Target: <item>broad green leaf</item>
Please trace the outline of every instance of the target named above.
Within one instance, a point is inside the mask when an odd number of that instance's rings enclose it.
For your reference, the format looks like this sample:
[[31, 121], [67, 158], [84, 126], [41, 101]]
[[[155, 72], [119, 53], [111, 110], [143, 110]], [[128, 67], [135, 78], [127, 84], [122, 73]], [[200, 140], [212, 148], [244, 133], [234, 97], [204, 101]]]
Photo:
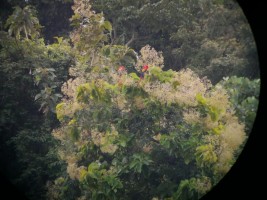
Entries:
[[104, 28], [108, 30], [109, 31], [113, 30], [112, 29], [112, 26], [110, 22], [108, 21], [104, 21], [103, 24]]
[[138, 80], [136, 81], [140, 80], [140, 77], [135, 73], [131, 73], [129, 74], [134, 80]]

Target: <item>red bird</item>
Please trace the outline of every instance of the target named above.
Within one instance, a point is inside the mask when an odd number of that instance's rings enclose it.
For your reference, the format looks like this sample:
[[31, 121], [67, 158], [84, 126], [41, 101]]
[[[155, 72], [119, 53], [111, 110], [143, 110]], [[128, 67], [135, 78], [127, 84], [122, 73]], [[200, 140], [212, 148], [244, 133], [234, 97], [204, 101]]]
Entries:
[[126, 70], [124, 66], [120, 66], [118, 69], [118, 71], [122, 71]]
[[120, 66], [118, 69], [118, 73], [120, 76], [125, 73], [127, 73], [127, 71], [125, 67], [124, 66]]
[[142, 69], [142, 72], [146, 72], [148, 69], [149, 68], [148, 65], [144, 65]]
[[141, 71], [140, 78], [143, 79], [145, 75], [145, 74], [147, 71], [149, 67], [147, 66], [149, 65], [144, 65]]

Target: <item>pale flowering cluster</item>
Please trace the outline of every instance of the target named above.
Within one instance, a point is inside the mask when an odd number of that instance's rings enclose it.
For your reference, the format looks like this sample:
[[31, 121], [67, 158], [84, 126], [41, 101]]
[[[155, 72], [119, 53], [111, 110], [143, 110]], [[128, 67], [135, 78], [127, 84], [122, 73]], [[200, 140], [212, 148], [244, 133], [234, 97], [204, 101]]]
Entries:
[[150, 153], [153, 149], [153, 145], [149, 143], [147, 144], [145, 144], [142, 149], [144, 153]]
[[195, 106], [197, 105], [196, 96], [198, 94], [205, 94], [207, 90], [211, 87], [211, 83], [205, 78], [200, 78], [190, 69], [185, 69], [178, 72], [177, 81], [181, 84], [177, 87], [176, 94], [176, 102], [179, 103], [191, 106]]
[[[212, 144], [215, 148], [215, 152], [217, 156], [218, 160], [215, 166], [215, 170], [223, 174], [227, 173], [232, 165], [233, 160], [234, 158], [234, 154], [239, 147], [243, 144], [246, 139], [246, 135], [244, 129], [245, 128], [243, 124], [240, 124], [236, 117], [232, 116], [227, 119], [224, 123], [221, 130], [220, 129], [219, 135], [212, 135], [210, 134], [205, 136], [205, 138], [206, 142]], [[215, 122], [213, 122], [212, 127], [212, 128], [216, 128]]]
[[67, 149], [62, 149], [62, 147], [58, 149], [58, 154], [61, 159], [66, 161], [67, 165], [67, 172], [69, 176], [71, 179], [75, 179], [79, 180], [81, 175], [81, 173], [85, 168], [84, 166], [80, 166], [78, 167], [77, 163], [79, 160], [80, 159], [72, 148], [71, 149], [73, 150]]
[[183, 113], [183, 118], [185, 121], [185, 122], [194, 124], [199, 123], [201, 123], [202, 120], [200, 116], [200, 112], [196, 109], [188, 109], [190, 110], [185, 110]]
[[79, 180], [81, 177], [81, 172], [87, 168], [83, 166], [78, 167], [76, 163], [68, 163], [67, 169], [67, 173], [68, 173], [70, 178], [74, 180], [77, 179], [75, 180]]
[[[202, 145], [209, 148], [201, 154], [210, 154], [203, 159], [211, 160], [215, 171], [219, 173], [224, 174], [229, 171], [233, 161], [235, 153], [246, 138], [244, 129], [244, 125], [240, 124], [231, 107], [227, 93], [223, 88], [217, 87], [213, 87], [209, 80], [205, 78], [199, 78], [191, 69], [185, 69], [178, 72], [169, 72], [161, 74], [156, 70], [152, 73], [151, 67], [148, 71], [143, 79], [139, 79], [137, 74], [119, 74], [114, 71], [110, 70], [105, 73], [101, 73], [98, 71], [92, 72], [67, 81], [62, 87], [62, 91], [65, 96], [62, 102], [57, 107], [57, 115], [59, 119], [66, 117], [69, 121], [64, 123], [64, 127], [54, 130], [52, 134], [62, 142], [62, 146], [59, 150], [59, 156], [67, 162], [67, 172], [70, 178], [80, 180], [84, 171], [86, 171], [84, 166], [78, 166], [79, 162], [82, 158], [80, 150], [88, 144], [93, 144], [99, 148], [102, 153], [113, 155], [121, 150], [118, 142], [121, 136], [113, 125], [111, 131], [102, 131], [95, 129], [79, 130], [79, 137], [76, 141], [72, 141], [69, 137], [67, 127], [76, 126], [80, 119], [74, 118], [74, 114], [85, 109], [89, 109], [91, 105], [110, 106], [110, 104], [104, 104], [100, 101], [95, 104], [93, 98], [83, 102], [77, 100], [77, 88], [82, 85], [88, 83], [88, 93], [92, 93], [94, 89], [99, 91], [99, 94], [109, 94], [109, 103], [111, 95], [112, 108], [118, 112], [122, 118], [125, 113], [128, 114], [133, 109], [142, 110], [146, 109], [146, 101], [154, 100], [158, 100], [162, 106], [167, 106], [171, 104], [176, 104], [183, 108], [183, 122], [189, 125], [200, 125], [198, 132]], [[157, 52], [148, 45], [141, 50], [141, 56], [138, 61], [139, 66], [147, 64], [151, 66], [163, 67], [163, 59], [162, 54]], [[206, 193], [211, 187], [211, 180], [206, 177], [194, 180], [195, 188], [201, 193]], [[147, 144], [139, 143], [135, 148], [149, 155], [153, 150], [153, 143], [149, 142]], [[148, 94], [145, 98], [137, 93], [129, 96], [124, 92], [129, 88], [135, 88], [142, 89]], [[169, 124], [166, 116], [160, 116], [160, 118], [155, 124], [162, 128], [170, 130]], [[207, 107], [204, 114], [197, 95], [203, 97]], [[163, 137], [163, 133], [155, 133], [154, 140], [160, 142]], [[71, 68], [71, 73], [76, 74], [75, 68]], [[112, 173], [112, 166], [108, 172], [106, 173]], [[196, 152], [201, 148], [195, 147]]]
[[[76, 22], [78, 18], [81, 26], [77, 26], [77, 23], [76, 25], [76, 29], [71, 32], [70, 37], [72, 41], [75, 45], [83, 45], [83, 49], [89, 46], [94, 42], [90, 40], [92, 39], [90, 38], [94, 38], [96, 33], [99, 33], [97, 29], [101, 28], [97, 26], [94, 22], [98, 22], [96, 23], [99, 24], [102, 22], [103, 14], [101, 13], [96, 14], [95, 11], [91, 10], [90, 0], [74, 0], [74, 4], [72, 6], [72, 10], [73, 10], [75, 14], [70, 20]], [[84, 37], [89, 37], [85, 39], [88, 39], [87, 43], [84, 43]]]
[[57, 128], [53, 129], [51, 134], [52, 134], [54, 138], [63, 142], [67, 137], [66, 133], [67, 129], [67, 127], [62, 127], [64, 126]]
[[207, 116], [203, 118], [203, 117], [199, 120], [201, 120], [201, 123], [206, 130], [210, 130], [215, 128], [219, 126], [219, 121], [217, 120], [214, 121], [214, 119], [213, 121], [210, 115], [207, 115]]
[[200, 114], [199, 110], [195, 108], [190, 108], [184, 111], [183, 114], [184, 120], [188, 123], [198, 123], [208, 130], [215, 128], [219, 126], [221, 122], [226, 123], [228, 123], [226, 122], [233, 119], [233, 117], [234, 113], [230, 113], [231, 109], [229, 99], [229, 97], [225, 90], [221, 88], [216, 87], [211, 90], [208, 90], [204, 93], [202, 93], [205, 99], [208, 106], [208, 107], [216, 109], [216, 111], [214, 111], [218, 113], [218, 119], [216, 120], [212, 119], [211, 115], [206, 115], [205, 117], [201, 117]]
[[[47, 181], [46, 187], [47, 189], [46, 197], [47, 195], [47, 199], [52, 200], [56, 200], [60, 199], [60, 195], [62, 190], [61, 188], [61, 184], [57, 184], [57, 182], [56, 184], [57, 180], [53, 181], [55, 182]], [[61, 176], [60, 178], [62, 178]]]
[[94, 16], [94, 11], [91, 11], [91, 5], [89, 1], [87, 0], [83, 1], [79, 0], [74, 0], [74, 5], [73, 3], [72, 9], [76, 15], [77, 14], [78, 14], [83, 17], [87, 17], [90, 18], [93, 14]]
[[[131, 102], [127, 101], [127, 100], [123, 94], [119, 92], [119, 93], [113, 96], [112, 100], [117, 106], [121, 111], [127, 112], [127, 108], [129, 107], [130, 103], [133, 103], [134, 105], [137, 109], [141, 109], [145, 108], [145, 105], [142, 97], [138, 96], [134, 97]], [[120, 75], [113, 73], [112, 72], [111, 76], [113, 80], [112, 82], [117, 85], [119, 90], [121, 91], [123, 87], [134, 87], [141, 86], [143, 82], [135, 80], [128, 74]]]
[[[237, 118], [234, 117], [234, 113], [231, 109], [229, 101], [229, 97], [223, 88], [217, 87], [212, 88], [211, 83], [206, 78], [200, 79], [194, 72], [189, 69], [186, 69], [179, 72], [174, 72], [175, 74], [170, 82], [161, 83], [160, 81], [147, 81], [145, 80], [139, 84], [150, 96], [155, 98], [163, 104], [166, 103], [176, 103], [185, 106], [186, 109], [184, 110], [183, 115], [185, 122], [189, 124], [200, 124], [207, 133], [211, 131], [208, 135], [205, 136], [206, 142], [212, 145], [218, 159], [216, 166], [216, 170], [221, 173], [226, 173], [230, 168], [232, 164], [234, 153], [245, 140], [244, 126], [238, 122]], [[219, 112], [216, 121], [208, 114], [204, 116], [200, 115], [199, 107], [196, 108], [198, 102], [196, 96], [200, 95], [204, 97], [207, 103], [210, 108], [216, 108], [215, 112]], [[145, 105], [142, 97], [134, 97], [133, 102], [137, 109], [144, 109]], [[147, 152], [151, 150], [149, 146], [144, 146], [142, 151]], [[172, 83], [176, 81], [179, 83], [177, 87], [173, 87]], [[211, 133], [214, 129], [218, 132]], [[128, 103], [124, 102], [124, 106]], [[132, 78], [128, 77], [126, 78], [130, 79]], [[128, 84], [133, 85], [134, 83]]]
[[126, 111], [128, 103], [124, 95], [119, 94], [117, 95], [116, 96], [112, 98], [112, 102], [122, 111]]
[[[58, 117], [59, 121], [62, 121], [62, 118], [65, 116], [72, 117], [76, 111], [83, 109], [83, 105], [80, 104], [76, 101], [64, 100], [63, 98], [63, 102], [57, 105], [56, 107], [57, 119]], [[72, 122], [74, 121], [70, 121], [70, 123]]]
[[195, 186], [197, 190], [200, 194], [205, 194], [211, 189], [212, 185], [210, 178], [209, 178], [205, 176], [197, 179], [196, 178], [195, 185]]
[[100, 147], [100, 149], [103, 153], [107, 153], [114, 154], [118, 148], [119, 147], [115, 144], [113, 144], [114, 140], [118, 137], [119, 134], [118, 133], [113, 126], [113, 130], [110, 132], [100, 132], [96, 130], [92, 130], [91, 132], [91, 136], [92, 140], [95, 145]]
[[219, 137], [221, 151], [218, 155], [219, 161], [217, 165], [217, 170], [222, 172], [226, 170], [226, 166], [224, 165], [228, 165], [228, 170], [229, 170], [232, 164], [231, 162], [234, 156], [235, 151], [243, 144], [247, 137], [245, 133], [245, 126], [239, 122], [238, 118], [230, 113], [225, 113], [223, 118], [222, 119], [224, 122], [224, 126]]
[[114, 154], [117, 150], [118, 148], [118, 146], [110, 143], [107, 141], [107, 138], [103, 138], [103, 142], [104, 144], [100, 146], [101, 151], [104, 153]]
[[78, 161], [80, 160], [80, 156], [76, 153], [76, 148], [79, 148], [88, 143], [88, 135], [89, 137], [88, 131], [82, 131], [81, 135], [81, 139], [74, 143], [69, 143], [68, 136], [62, 129], [63, 128], [59, 128], [52, 131], [53, 136], [61, 141], [61, 145], [58, 148], [58, 154], [61, 159], [66, 161], [67, 165], [67, 172], [70, 178], [74, 180], [80, 180], [82, 171], [83, 171], [87, 168], [83, 166], [78, 166]]
[[164, 104], [165, 103], [170, 103], [175, 101], [175, 93], [174, 93], [172, 88], [170, 84], [168, 83], [161, 83], [158, 81], [156, 81], [152, 83], [151, 82], [147, 83], [144, 85], [144, 89], [148, 94]]
[[64, 118], [64, 116], [72, 117], [76, 111], [83, 109], [85, 105], [79, 103], [76, 98], [77, 96], [77, 88], [81, 85], [85, 83], [85, 80], [82, 78], [76, 78], [74, 79], [70, 79], [62, 85], [61, 90], [64, 95], [64, 99], [63, 97], [61, 104], [60, 102], [56, 107], [56, 111], [57, 117], [60, 121]]
[[68, 152], [60, 151], [59, 155], [60, 155], [62, 159], [66, 161], [66, 162], [70, 164], [76, 163], [80, 160], [79, 159], [75, 153], [70, 151]]
[[[88, 143], [88, 140], [85, 140], [81, 139], [78, 141], [74, 143], [70, 143], [70, 142], [67, 137], [68, 137], [66, 133], [61, 130], [62, 128], [54, 130], [53, 129], [52, 135], [53, 133], [53, 136], [61, 141], [61, 144], [58, 148], [58, 153], [59, 157], [67, 163], [67, 172], [70, 178], [74, 180], [80, 180], [81, 176], [81, 172], [86, 169], [84, 166], [78, 166], [78, 164], [77, 164], [80, 159], [80, 156], [76, 154], [76, 148], [79, 148]], [[85, 135], [88, 136], [88, 132], [83, 131], [81, 135]]]
[[[221, 45], [216, 41], [208, 40], [207, 38], [206, 42], [205, 40], [201, 46], [201, 49], [206, 50], [206, 51], [209, 50], [213, 52], [219, 51], [217, 50], [219, 49]], [[222, 52], [221, 53], [222, 55]]]
[[96, 146], [100, 146], [101, 142], [101, 139], [104, 135], [104, 133], [102, 133], [96, 130], [92, 130], [91, 133], [91, 138], [93, 142]]
[[239, 123], [238, 121], [234, 121], [230, 122], [227, 122], [219, 135], [205, 135], [205, 139], [206, 143], [212, 144], [215, 147], [214, 152], [215, 152], [218, 159], [214, 167], [214, 170], [221, 174], [223, 174], [227, 173], [230, 169], [233, 163], [234, 159], [234, 155], [237, 149], [242, 145], [246, 138], [246, 136], [244, 130], [244, 125]]
[[127, 86], [135, 86], [137, 85], [137, 81], [136, 81], [128, 74], [119, 75], [118, 73], [110, 73], [110, 75], [112, 78], [112, 83], [115, 84]]
[[134, 106], [138, 109], [141, 110], [145, 108], [145, 103], [143, 98], [139, 96], [135, 96], [137, 97], [134, 97], [133, 102]]
[[81, 66], [81, 63], [78, 61], [76, 61], [76, 65], [69, 68], [68, 72], [70, 76], [75, 77], [79, 77], [79, 78], [83, 77], [84, 74], [82, 74], [81, 69], [83, 67], [79, 67]]
[[[149, 94], [157, 99], [161, 102], [166, 103], [176, 103], [180, 105], [192, 106], [196, 106], [197, 104], [196, 95], [199, 94], [203, 94], [203, 96], [206, 92], [211, 86], [210, 82], [206, 79], [205, 78], [201, 79], [191, 70], [190, 69], [186, 69], [178, 72], [174, 72], [174, 77], [173, 77], [171, 82], [164, 83], [156, 82], [149, 82], [144, 85], [144, 87], [145, 91], [149, 93]], [[178, 82], [179, 85], [177, 87], [173, 87], [173, 82]]]
[[78, 77], [74, 79], [70, 79], [62, 85], [61, 90], [64, 95], [68, 97], [68, 99], [70, 98], [75, 99], [77, 92], [76, 94], [77, 87], [86, 82], [83, 78]]
[[214, 89], [206, 93], [207, 101], [209, 105], [218, 108], [216, 109], [225, 110], [230, 109], [230, 106], [229, 95], [228, 95], [226, 90], [221, 87], [215, 87]]
[[85, 144], [87, 144], [88, 137], [89, 139], [91, 136], [91, 131], [83, 129], [80, 134], [81, 134], [80, 137], [81, 137], [80, 140], [79, 140], [75, 143], [77, 143], [77, 146], [81, 146]]
[[244, 125], [239, 123], [235, 121], [231, 121], [233, 122], [228, 122], [228, 124], [226, 124], [225, 128], [222, 133], [222, 137], [226, 144], [227, 144], [227, 148], [233, 150], [237, 149], [243, 142], [246, 137], [245, 133], [244, 132]]
[[245, 130], [245, 126], [239, 122], [237, 117], [234, 115], [234, 111], [230, 108], [229, 98], [227, 94], [221, 87], [216, 87], [211, 90], [209, 90], [204, 94], [207, 105], [211, 108], [216, 108], [218, 113], [217, 119], [212, 119], [211, 115], [209, 114], [201, 116], [199, 111], [195, 108], [191, 108], [183, 112], [183, 117], [186, 123], [191, 124], [200, 124], [203, 129], [207, 135], [203, 136], [207, 144], [211, 144], [214, 148], [214, 153], [215, 151], [217, 157], [217, 161], [214, 168], [218, 173], [224, 174], [228, 172], [231, 167], [234, 158], [234, 154], [239, 147], [243, 144], [246, 139]]
[[162, 68], [164, 67], [164, 59], [162, 53], [163, 52], [157, 52], [154, 48], [149, 45], [147, 45], [140, 49], [140, 51], [141, 55], [138, 60], [137, 62], [137, 66], [142, 66], [146, 65], [151, 66], [156, 66]]

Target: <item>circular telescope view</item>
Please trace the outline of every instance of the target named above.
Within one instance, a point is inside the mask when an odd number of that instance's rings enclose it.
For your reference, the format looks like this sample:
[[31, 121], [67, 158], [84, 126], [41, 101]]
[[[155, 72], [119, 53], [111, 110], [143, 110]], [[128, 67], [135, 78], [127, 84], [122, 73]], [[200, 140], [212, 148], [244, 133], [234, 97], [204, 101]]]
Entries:
[[203, 197], [220, 182], [236, 162], [250, 136], [258, 108], [260, 88], [260, 74], [257, 49], [251, 28], [239, 4], [233, 0], [57, 0], [8, 0], [0, 3], [0, 171], [9, 182], [29, 200], [197, 200]]

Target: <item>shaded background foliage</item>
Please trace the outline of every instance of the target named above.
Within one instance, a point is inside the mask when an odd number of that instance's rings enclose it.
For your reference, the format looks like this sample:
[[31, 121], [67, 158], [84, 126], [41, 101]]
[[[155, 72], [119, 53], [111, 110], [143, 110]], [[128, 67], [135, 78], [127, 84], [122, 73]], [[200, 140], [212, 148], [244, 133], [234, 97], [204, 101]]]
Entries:
[[[98, 0], [93, 0], [92, 5], [94, 10], [104, 13], [106, 18], [113, 24], [113, 33], [112, 42], [115, 44], [126, 44], [135, 49], [140, 49], [148, 43], [159, 51], [163, 51], [163, 55], [165, 59], [165, 67], [177, 70], [187, 67], [191, 67], [202, 76], [207, 76], [213, 83], [217, 83], [222, 77], [234, 75], [255, 78], [259, 77], [257, 53], [256, 48], [250, 27], [240, 7], [236, 1], [220, 1], [216, 0], [208, 1], [196, 1], [192, 0], [178, 1], [166, 1], [162, 0], [152, 1], [118, 1], [110, 0], [106, 1]], [[67, 35], [70, 30], [69, 19], [72, 14], [71, 6], [73, 1], [63, 1], [59, 0], [49, 1], [21, 1], [11, 0], [4, 5], [7, 9], [2, 13], [4, 20], [12, 11], [12, 6], [18, 5], [23, 6], [29, 4], [34, 5], [38, 11], [38, 17], [41, 23], [44, 27], [42, 31], [47, 42], [54, 42], [53, 36]]]
[[[28, 4], [35, 5], [40, 23], [43, 27], [41, 33], [45, 41], [16, 41], [1, 32], [1, 133], [1, 158], [4, 162], [0, 169], [23, 191], [33, 199], [45, 198], [45, 185], [47, 180], [52, 180], [66, 170], [66, 166], [58, 159], [54, 148], [57, 143], [50, 134], [52, 129], [57, 126], [54, 114], [50, 113], [45, 116], [38, 111], [42, 103], [34, 101], [35, 96], [43, 89], [42, 85], [36, 86], [34, 76], [29, 74], [30, 70], [34, 71], [37, 67], [54, 68], [58, 80], [53, 81], [56, 87], [53, 94], [59, 92], [60, 86], [67, 78], [67, 70], [72, 62], [68, 56], [58, 54], [58, 48], [52, 48], [52, 56], [44, 55], [45, 44], [59, 42], [53, 36], [67, 36], [70, 30], [69, 19], [72, 14], [71, 1], [47, 1], [43, 0], [37, 1], [19, 1], [12, 0], [1, 2], [1, 30], [5, 30], [4, 25], [6, 20], [12, 13], [12, 7], [18, 5], [23, 7]], [[216, 83], [225, 75], [229, 76], [234, 75], [255, 78], [260, 77], [257, 68], [256, 50], [244, 48], [240, 43], [245, 42], [245, 47], [253, 46], [253, 40], [245, 19], [237, 20], [235, 28], [240, 26], [243, 30], [235, 30], [230, 27], [228, 33], [219, 28], [214, 30], [217, 19], [221, 20], [220, 12], [216, 13], [208, 28], [202, 29], [195, 28], [205, 21], [205, 15], [199, 14], [199, 21], [192, 18], [191, 13], [199, 9], [199, 4], [195, 7], [191, 6], [188, 10], [177, 12], [173, 2], [168, 1], [153, 1], [145, 6], [139, 1], [132, 2], [128, 1], [121, 2], [123, 7], [113, 1], [94, 1], [93, 8], [99, 11], [103, 11], [105, 15], [113, 24], [113, 36], [112, 40], [114, 44], [127, 44], [137, 50], [148, 43], [157, 49], [163, 51], [166, 68], [176, 67], [175, 70], [187, 67], [194, 66], [201, 76], [206, 75]], [[221, 12], [236, 13], [232, 16], [228, 16], [226, 25], [232, 20], [242, 17], [236, 6], [225, 1], [215, 1], [216, 5], [225, 5]], [[252, 111], [257, 106], [257, 101], [251, 99]], [[69, 180], [70, 187], [77, 188], [76, 183]], [[237, 42], [232, 34], [237, 32], [239, 33]], [[234, 93], [232, 98], [241, 103], [244, 99], [236, 99]], [[225, 49], [227, 56], [220, 57]], [[219, 69], [230, 69], [221, 71], [226, 73], [218, 73]], [[195, 37], [205, 42], [194, 41]], [[231, 89], [231, 83], [224, 84]], [[237, 47], [231, 48], [232, 41]], [[187, 19], [194, 19], [188, 24]], [[247, 107], [246, 103], [240, 106]], [[245, 94], [247, 98], [251, 94]], [[4, 45], [7, 41], [11, 42]], [[68, 196], [67, 192], [63, 194]], [[193, 53], [194, 57], [190, 58]]]
[[187, 67], [193, 68], [199, 75], [208, 77], [213, 83], [217, 83], [222, 77], [234, 75], [241, 76], [245, 76], [249, 78], [259, 78], [257, 54], [256, 48], [250, 28], [244, 15], [238, 4], [234, 1], [196, 1], [192, 0], [188, 1], [166, 1], [162, 0], [154, 1], [135, 1], [134, 3], [130, 1], [109, 1], [93, 0], [93, 8], [100, 12], [104, 12], [105, 16], [113, 23], [113, 42], [120, 44], [130, 43], [129, 45], [135, 49], [139, 49], [147, 44], [151, 45], [159, 51], [163, 51], [163, 55], [165, 59], [165, 67], [177, 70]]
[[43, 28], [42, 30], [43, 36], [46, 40], [46, 43], [50, 43], [54, 42], [54, 37], [63, 35], [67, 36], [70, 29], [69, 19], [72, 14], [71, 6], [74, 2], [71, 0], [54, 0], [50, 1], [46, 0], [30, 0], [26, 1], [14, 0], [1, 1], [1, 27], [3, 28], [4, 23], [8, 16], [12, 14], [12, 7], [17, 6], [23, 7], [27, 5], [31, 5], [35, 7], [38, 11], [38, 17]]
[[[10, 32], [11, 35], [16, 34], [15, 38], [1, 30], [0, 46], [1, 50], [0, 56], [1, 60], [0, 68], [1, 74], [1, 115], [1, 120], [0, 124], [1, 134], [1, 170], [16, 186], [30, 197], [34, 199], [44, 198], [44, 190], [47, 179], [54, 178], [55, 174], [60, 173], [62, 164], [53, 152], [53, 146], [57, 143], [50, 135], [52, 128], [58, 124], [54, 114], [50, 110], [54, 107], [57, 100], [61, 85], [68, 75], [67, 71], [73, 59], [68, 55], [67, 50], [59, 41], [53, 45], [45, 45], [43, 38], [38, 39], [38, 34], [34, 37], [29, 38], [25, 35], [24, 26], [31, 28], [31, 24], [21, 23], [14, 31], [19, 30], [16, 32]], [[37, 17], [34, 11], [31, 15], [25, 15], [29, 18], [22, 18], [22, 22]], [[7, 26], [17, 23], [16, 18], [9, 18], [10, 20]], [[32, 33], [38, 33], [38, 30], [33, 29]], [[30, 12], [34, 8], [28, 7]], [[6, 11], [1, 13], [8, 13], [8, 9]], [[2, 20], [7, 18], [3, 16]], [[46, 112], [42, 114], [41, 110]], [[56, 173], [50, 173], [50, 170]]]
[[[56, 143], [50, 135], [52, 128], [58, 124], [53, 113], [49, 112], [45, 115], [40, 112], [40, 107], [43, 101], [35, 102], [35, 96], [40, 92], [46, 89], [41, 86], [37, 87], [34, 73], [35, 69], [41, 66], [46, 67], [55, 67], [57, 70], [56, 74], [61, 73], [60, 78], [49, 83], [51, 87], [55, 88], [55, 91], [60, 89], [60, 82], [67, 78], [66, 71], [70, 63], [69, 58], [53, 60], [49, 56], [44, 53], [48, 51], [42, 41], [33, 42], [24, 40], [15, 42], [13, 38], [8, 38], [8, 40], [1, 40], [1, 78], [1, 120], [0, 124], [1, 132], [1, 162], [1, 170], [24, 191], [34, 192], [33, 197], [41, 195], [43, 190], [41, 183], [44, 185], [48, 177], [53, 176], [49, 171], [50, 165], [57, 160], [54, 154], [49, 154], [50, 148]], [[52, 167], [54, 172], [60, 172], [60, 168]], [[58, 49], [52, 53], [59, 54]], [[6, 46], [6, 42], [14, 43]], [[33, 50], [30, 52], [26, 51], [29, 49]], [[48, 97], [53, 97], [51, 93]], [[46, 104], [46, 106], [55, 106]], [[32, 182], [28, 182], [30, 179]]]

